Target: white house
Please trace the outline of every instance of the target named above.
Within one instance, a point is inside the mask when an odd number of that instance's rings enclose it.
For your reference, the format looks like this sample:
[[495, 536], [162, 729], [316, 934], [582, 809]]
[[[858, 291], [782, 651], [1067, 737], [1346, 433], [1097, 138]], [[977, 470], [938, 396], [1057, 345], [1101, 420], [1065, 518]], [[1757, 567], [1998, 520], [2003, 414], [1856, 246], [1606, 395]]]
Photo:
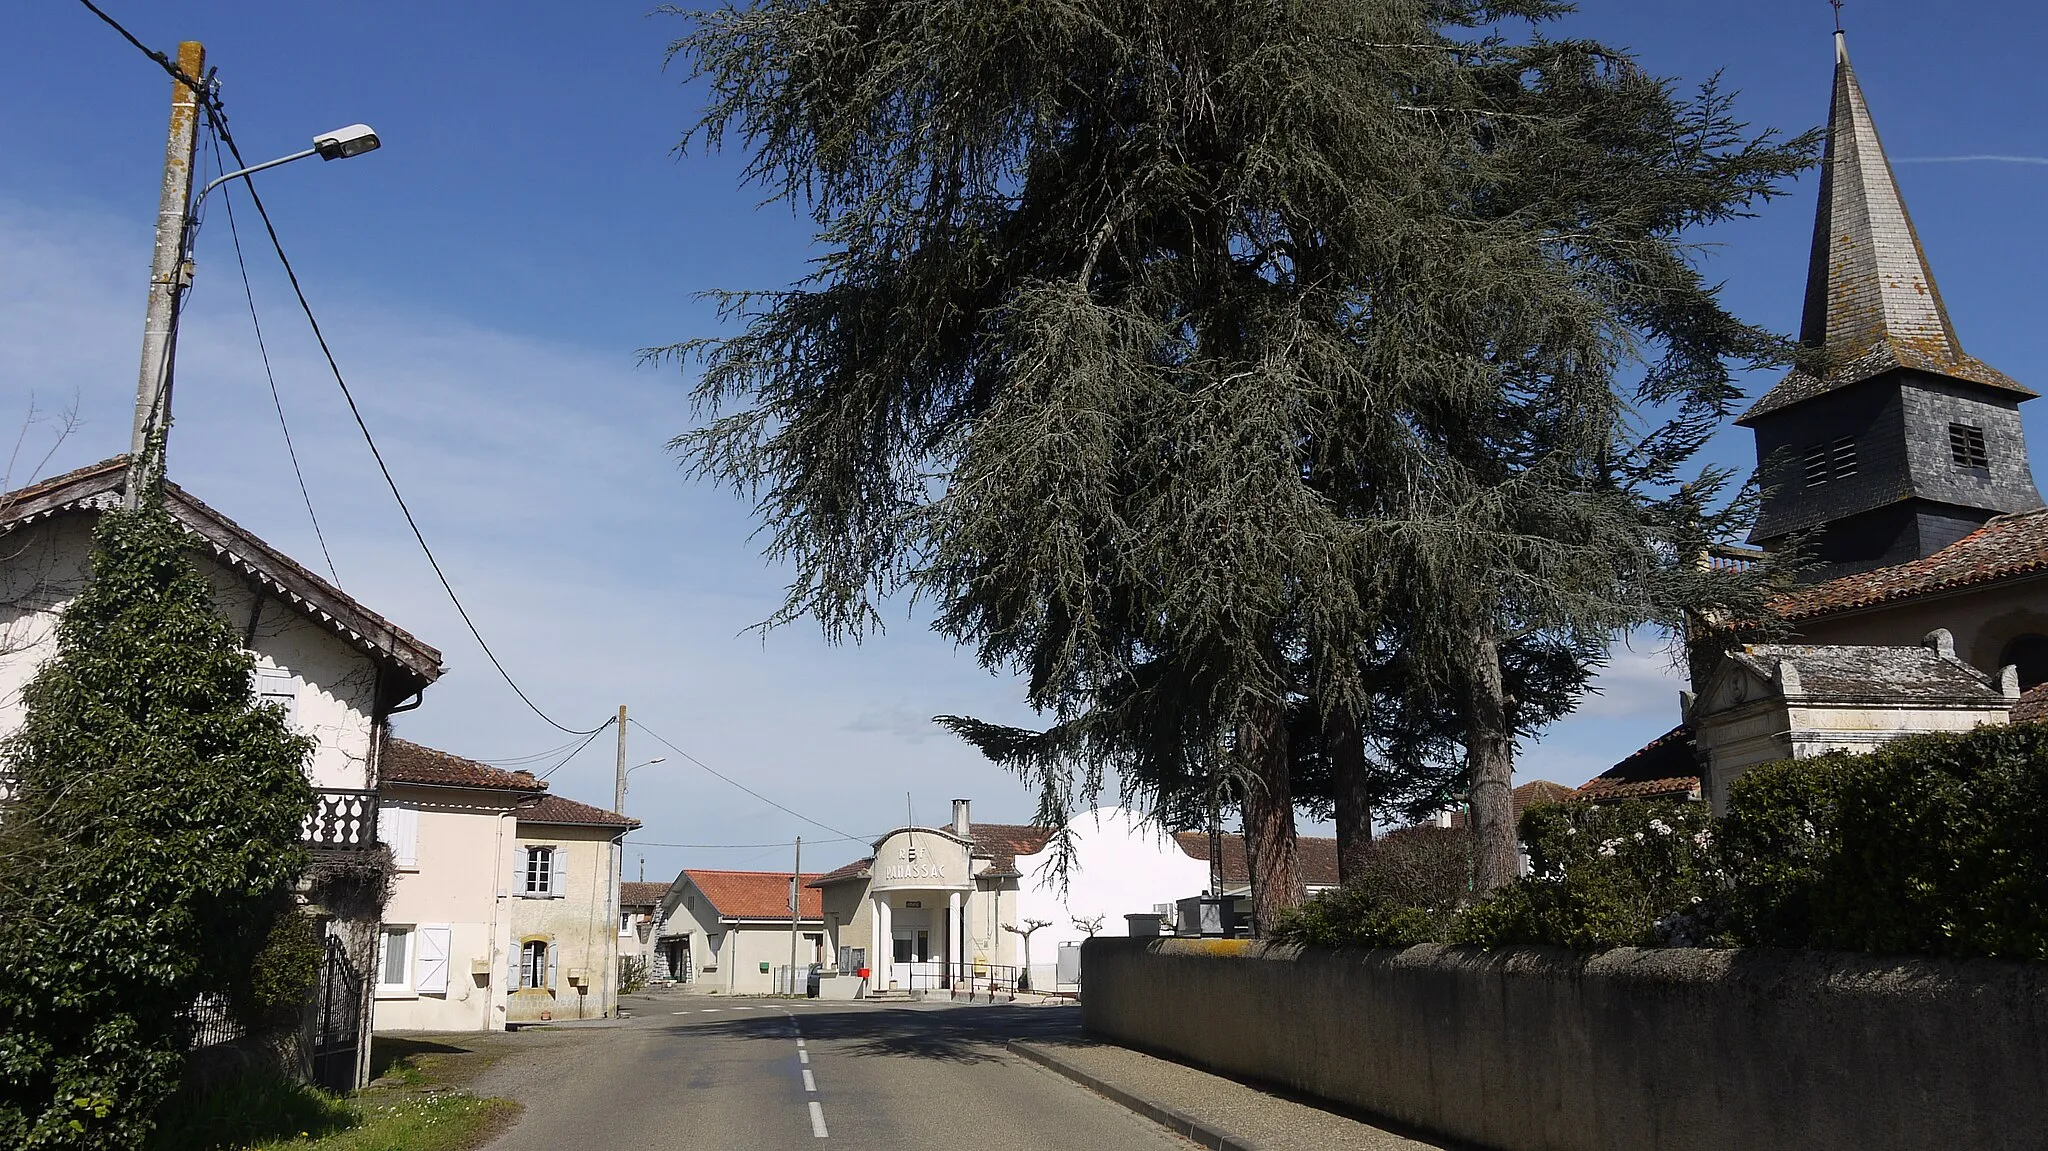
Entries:
[[[377, 916], [332, 913], [319, 885], [322, 861], [376, 851], [378, 757], [390, 715], [413, 707], [442, 671], [440, 654], [178, 487], [167, 482], [164, 500], [172, 518], [189, 536], [195, 566], [210, 582], [216, 607], [238, 629], [255, 660], [256, 687], [262, 699], [282, 705], [296, 728], [316, 742], [306, 768], [319, 800], [305, 833], [315, 856], [314, 880], [302, 894], [342, 959], [325, 967], [323, 977], [361, 985], [353, 1029], [314, 1036], [312, 1056], [317, 1079], [346, 1089], [358, 1085], [368, 1067], [369, 973], [378, 954]], [[0, 496], [0, 737], [16, 729], [22, 720], [22, 690], [56, 649], [55, 625], [89, 579], [92, 533], [102, 511], [120, 506], [128, 461], [124, 455]]]
[[[1041, 988], [1054, 987], [1058, 946], [1087, 937], [1089, 922], [1100, 919], [1096, 934], [1125, 935], [1125, 914], [1145, 914], [1212, 888], [1211, 837], [1199, 832], [1163, 833], [1124, 808], [1108, 807], [1080, 814], [1068, 826], [1076, 856], [1065, 891], [1059, 890], [1048, 870], [1053, 829], [1024, 825], [971, 823], [968, 800], [956, 800], [950, 827], [901, 827], [876, 840], [873, 854], [813, 880], [821, 892], [827, 961], [846, 973], [869, 968], [873, 990], [933, 990], [993, 971], [1013, 974], [1025, 964], [1023, 933], [1035, 919], [1048, 925], [1031, 933], [1031, 984]], [[1311, 892], [1337, 884], [1334, 839], [1300, 837], [1297, 870]], [[1218, 835], [1221, 893], [1236, 896], [1249, 890], [1250, 870], [1241, 835]]]

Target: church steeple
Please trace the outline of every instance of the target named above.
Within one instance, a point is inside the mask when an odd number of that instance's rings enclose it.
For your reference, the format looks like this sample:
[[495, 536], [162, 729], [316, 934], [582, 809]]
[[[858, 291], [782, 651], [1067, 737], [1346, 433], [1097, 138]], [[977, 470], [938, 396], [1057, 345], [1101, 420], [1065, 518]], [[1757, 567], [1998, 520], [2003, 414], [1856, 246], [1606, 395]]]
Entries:
[[1847, 50], [1845, 34], [1836, 31], [1833, 95], [1800, 336], [1801, 344], [1825, 355], [1816, 371], [1797, 371], [1768, 393], [1737, 422], [1747, 426], [1761, 415], [1895, 369], [1907, 368], [1956, 378], [2029, 398], [2037, 394], [1964, 352], [1886, 155]]
[[2032, 477], [2017, 404], [2037, 394], [1964, 352], [1877, 132], [1842, 34], [1837, 30], [1832, 99], [1800, 336], [1809, 356], [1735, 422], [1754, 429], [1765, 494], [1752, 540], [1774, 549], [1797, 539], [1820, 564], [1809, 576], [1821, 578], [1903, 562], [1937, 551], [1994, 515], [2042, 507]]

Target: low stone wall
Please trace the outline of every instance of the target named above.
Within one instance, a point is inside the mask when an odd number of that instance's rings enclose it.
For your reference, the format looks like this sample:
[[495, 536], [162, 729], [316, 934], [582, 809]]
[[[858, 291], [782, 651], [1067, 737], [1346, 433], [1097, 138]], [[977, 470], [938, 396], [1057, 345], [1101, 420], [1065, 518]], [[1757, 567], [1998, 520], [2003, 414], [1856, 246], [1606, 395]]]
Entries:
[[1499, 1151], [1579, 1151], [1952, 1148], [2037, 1150], [2048, 1146], [2048, 965], [1924, 960], [1778, 951], [1622, 950], [1591, 956], [1534, 948], [1495, 950], [1435, 947], [1341, 953], [1229, 941], [1095, 938], [1083, 950], [1083, 1021], [1091, 1034], [1275, 1085]]

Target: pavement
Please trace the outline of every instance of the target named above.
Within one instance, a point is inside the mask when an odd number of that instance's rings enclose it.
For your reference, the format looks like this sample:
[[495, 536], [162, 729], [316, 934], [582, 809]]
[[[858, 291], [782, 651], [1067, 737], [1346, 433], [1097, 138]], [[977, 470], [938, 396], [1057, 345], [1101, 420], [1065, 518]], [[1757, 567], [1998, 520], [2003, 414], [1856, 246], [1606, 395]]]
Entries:
[[831, 1002], [717, 997], [659, 992], [625, 999], [632, 1016], [609, 1027], [540, 1027], [513, 1032], [399, 1038], [434, 1059], [433, 1076], [480, 1094], [514, 1098], [524, 1109], [517, 1123], [487, 1146], [488, 1151], [814, 1148], [832, 1145], [893, 1151], [1181, 1150], [1195, 1144], [1249, 1151], [1439, 1148], [1171, 1062], [1084, 1039], [1072, 1005]]

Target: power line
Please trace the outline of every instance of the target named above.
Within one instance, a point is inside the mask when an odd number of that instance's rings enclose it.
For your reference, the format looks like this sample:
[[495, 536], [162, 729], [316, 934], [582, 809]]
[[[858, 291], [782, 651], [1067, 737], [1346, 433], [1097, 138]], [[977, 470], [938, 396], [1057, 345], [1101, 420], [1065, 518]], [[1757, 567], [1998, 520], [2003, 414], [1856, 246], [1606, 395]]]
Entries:
[[[662, 843], [629, 839], [625, 841], [628, 846], [709, 850], [776, 849], [793, 847], [792, 840], [772, 843], [729, 844]], [[850, 836], [834, 839], [809, 841], [813, 846], [843, 842], [871, 842], [874, 837], [857, 837]]]
[[609, 720], [587, 736], [570, 751], [551, 766], [536, 774], [536, 779], [545, 780], [572, 760], [591, 744], [597, 736], [616, 722], [615, 718]]
[[[250, 178], [242, 180], [333, 375], [385, 481], [432, 570], [467, 628], [495, 669], [529, 710], [556, 729], [574, 736], [594, 735], [611, 725], [611, 719], [593, 729], [575, 729], [562, 724], [540, 708], [509, 673], [471, 618], [426, 540], [385, 461], [348, 386], [265, 207]], [[79, 2], [177, 80], [197, 93], [220, 143], [224, 143], [239, 167], [248, 167], [229, 129], [223, 103], [211, 86], [187, 74], [163, 53], [150, 48], [90, 0]]]
[[767, 797], [724, 775], [650, 729], [637, 718], [629, 718], [629, 722], [680, 756], [703, 769], [708, 773], [774, 808], [812, 825], [830, 831], [849, 840], [861, 838], [806, 816]]
[[[332, 580], [338, 588], [341, 582], [316, 514], [290, 432], [262, 332], [232, 208], [232, 188], [224, 191], [224, 208], [227, 214], [233, 247], [245, 292], [256, 340], [285, 444], [303, 501]], [[215, 132], [213, 144], [216, 163], [225, 171], [219, 156], [220, 145], [219, 136]]]

